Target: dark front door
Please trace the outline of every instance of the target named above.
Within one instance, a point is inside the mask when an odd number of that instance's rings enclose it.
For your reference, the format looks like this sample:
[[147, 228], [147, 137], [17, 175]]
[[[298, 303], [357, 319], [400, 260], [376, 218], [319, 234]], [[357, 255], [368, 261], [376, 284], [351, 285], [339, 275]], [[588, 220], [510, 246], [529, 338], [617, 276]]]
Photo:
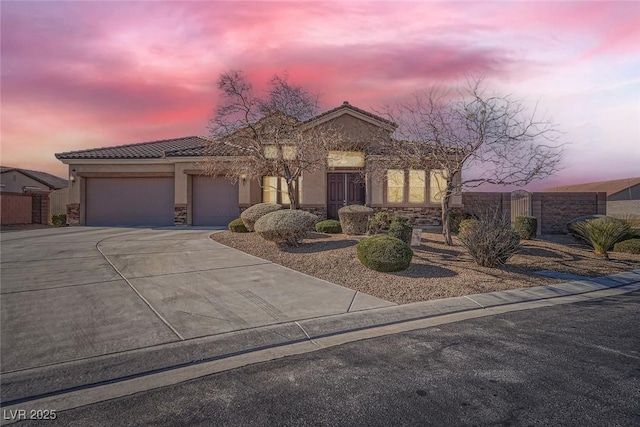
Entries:
[[342, 207], [347, 205], [358, 204], [364, 205], [365, 201], [365, 187], [359, 174], [355, 173], [327, 173], [327, 217], [330, 219], [338, 219], [338, 210]]

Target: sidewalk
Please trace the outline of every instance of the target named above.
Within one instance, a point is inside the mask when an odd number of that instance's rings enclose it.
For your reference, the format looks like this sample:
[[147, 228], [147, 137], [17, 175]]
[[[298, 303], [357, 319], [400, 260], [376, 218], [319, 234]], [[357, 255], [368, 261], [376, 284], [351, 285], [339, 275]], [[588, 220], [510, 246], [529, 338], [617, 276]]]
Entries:
[[[168, 386], [181, 382], [246, 365], [317, 350], [354, 341], [501, 313], [582, 301], [620, 294], [640, 289], [640, 269], [605, 277], [547, 286], [489, 293], [366, 310], [352, 313], [320, 317], [298, 322], [291, 322], [164, 345], [45, 368], [33, 373], [11, 374], [12, 396], [5, 396], [6, 409], [35, 409], [45, 407], [60, 410], [68, 409], [159, 387]], [[82, 374], [89, 382], [82, 386], [62, 388], [55, 379]], [[97, 373], [110, 372], [111, 379], [91, 381]], [[39, 392], [32, 387], [35, 380], [38, 384]]]

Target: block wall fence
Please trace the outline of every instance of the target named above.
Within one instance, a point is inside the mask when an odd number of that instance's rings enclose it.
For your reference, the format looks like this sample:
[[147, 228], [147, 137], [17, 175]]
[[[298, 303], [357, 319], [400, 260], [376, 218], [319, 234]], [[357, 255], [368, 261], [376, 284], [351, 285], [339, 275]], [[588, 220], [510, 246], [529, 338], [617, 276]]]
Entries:
[[[607, 215], [607, 209], [606, 192], [532, 192], [531, 197], [531, 215], [538, 219], [538, 234], [558, 234], [567, 232], [566, 224], [576, 217], [587, 215]], [[511, 214], [511, 192], [468, 192], [461, 195], [465, 212], [473, 213], [477, 215], [489, 212], [496, 212], [510, 219]]]

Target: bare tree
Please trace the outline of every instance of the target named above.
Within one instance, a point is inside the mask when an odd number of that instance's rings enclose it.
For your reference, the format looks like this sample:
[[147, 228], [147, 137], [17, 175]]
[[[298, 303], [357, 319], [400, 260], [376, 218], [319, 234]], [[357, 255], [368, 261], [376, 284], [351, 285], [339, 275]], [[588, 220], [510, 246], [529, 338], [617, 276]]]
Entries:
[[440, 86], [415, 94], [411, 100], [386, 109], [398, 126], [397, 137], [390, 141], [386, 151], [392, 153], [383, 164], [387, 167], [391, 166], [415, 169], [439, 169], [441, 173], [439, 181], [443, 231], [446, 244], [452, 245], [449, 217], [452, 196], [467, 188], [471, 188], [486, 184], [510, 185], [521, 186], [550, 175], [559, 170], [562, 151], [555, 125], [548, 119], [540, 118], [536, 110], [527, 112], [522, 101], [507, 95], [488, 95], [481, 80], [468, 79], [465, 90], [449, 90]]
[[261, 96], [255, 93], [251, 84], [240, 71], [228, 71], [221, 74], [218, 81], [218, 88], [221, 93], [221, 100], [208, 124], [212, 140], [208, 148], [209, 155], [202, 164], [205, 174], [223, 176], [235, 183], [240, 178], [260, 180], [265, 176], [282, 177], [286, 183], [291, 209], [299, 208], [298, 181], [304, 171], [313, 172], [326, 166], [328, 152], [336, 146], [339, 140], [338, 131], [330, 126], [312, 126], [307, 122], [318, 112], [318, 98], [299, 86], [290, 84], [286, 77], [274, 76], [269, 83], [269, 89]]

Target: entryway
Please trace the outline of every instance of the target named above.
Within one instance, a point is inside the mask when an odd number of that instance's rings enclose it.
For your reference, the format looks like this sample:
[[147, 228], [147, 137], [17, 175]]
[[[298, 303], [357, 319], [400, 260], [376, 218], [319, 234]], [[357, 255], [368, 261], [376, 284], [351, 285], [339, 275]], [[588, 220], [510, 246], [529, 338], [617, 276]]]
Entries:
[[365, 205], [365, 185], [360, 173], [327, 173], [327, 219], [338, 219], [338, 210], [344, 206], [356, 204]]

